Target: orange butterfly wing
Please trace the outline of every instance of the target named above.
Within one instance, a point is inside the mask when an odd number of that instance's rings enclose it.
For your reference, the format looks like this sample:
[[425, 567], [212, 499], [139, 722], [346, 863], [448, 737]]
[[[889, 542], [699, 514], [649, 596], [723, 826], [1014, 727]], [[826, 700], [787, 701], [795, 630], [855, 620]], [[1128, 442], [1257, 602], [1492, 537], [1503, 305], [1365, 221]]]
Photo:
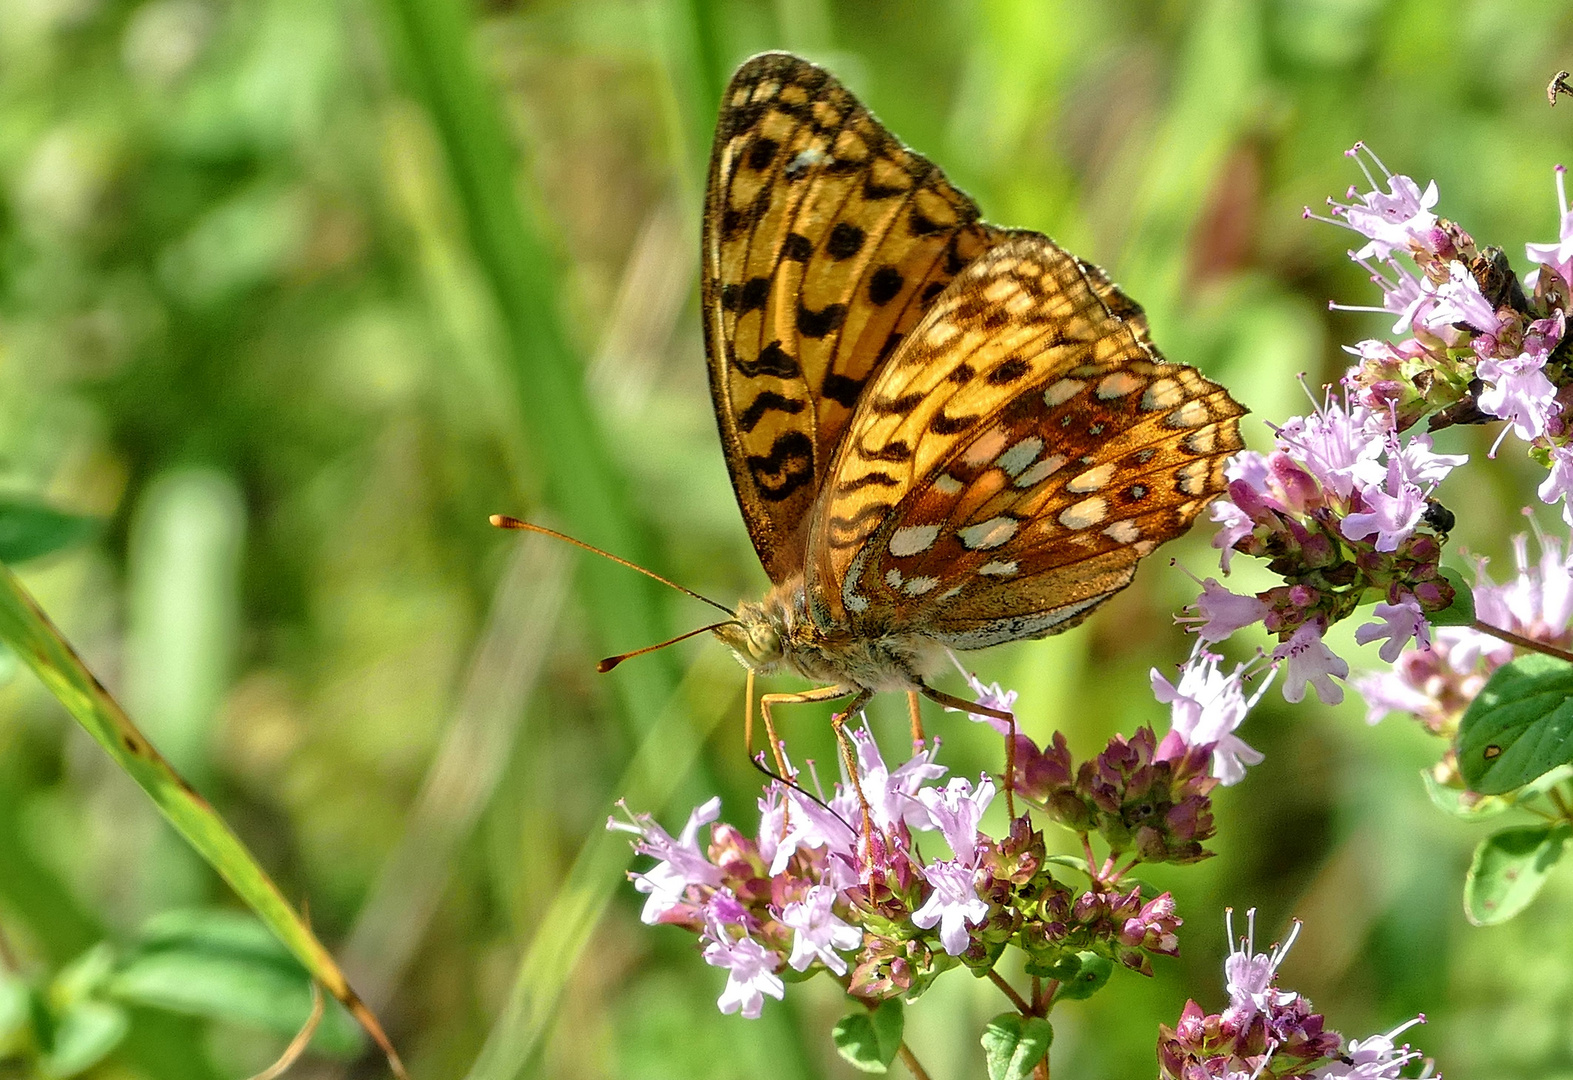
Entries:
[[1237, 427], [1244, 408], [1190, 367], [1165, 362], [1148, 340], [1141, 311], [1102, 275], [1039, 234], [1015, 233], [971, 264], [955, 279], [868, 387], [834, 464], [812, 528], [811, 610], [822, 625], [846, 625], [856, 637], [917, 631], [956, 648], [975, 648], [1063, 631], [1131, 581], [1138, 559], [1184, 531], [1224, 486], [1223, 461], [1242, 446]]
[[1003, 234], [979, 221], [978, 208], [929, 161], [905, 148], [829, 73], [795, 56], [772, 52], [752, 58], [737, 71], [724, 95], [711, 160], [704, 217], [702, 299], [713, 398], [728, 468], [752, 541], [769, 576], [777, 584], [804, 568], [809, 517], [832, 458], [868, 379], [904, 339], [948, 282]]

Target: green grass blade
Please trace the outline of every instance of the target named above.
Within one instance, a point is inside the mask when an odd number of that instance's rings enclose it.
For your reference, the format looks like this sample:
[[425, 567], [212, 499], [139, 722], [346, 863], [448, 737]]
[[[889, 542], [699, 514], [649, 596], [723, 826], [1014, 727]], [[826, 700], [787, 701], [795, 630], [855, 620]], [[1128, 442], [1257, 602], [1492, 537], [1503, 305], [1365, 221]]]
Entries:
[[321, 985], [347, 1008], [384, 1052], [397, 1075], [404, 1076], [402, 1065], [375, 1016], [360, 1000], [331, 955], [218, 813], [168, 764], [91, 672], [9, 569], [0, 564], [0, 639], [13, 648], [58, 700], [115, 761], [140, 786], [175, 829], [221, 875]]
[[[626, 883], [625, 870], [632, 857], [628, 835], [603, 831], [586, 842], [539, 926], [518, 969], [508, 1003], [494, 1025], [466, 1080], [511, 1080], [526, 1075], [555, 1014], [558, 1002], [615, 890]], [[736, 670], [720, 650], [708, 650], [696, 659], [689, 673], [638, 750], [617, 787], [633, 810], [660, 810], [682, 784], [715, 726], [735, 705], [735, 695], [715, 692]]]
[[[650, 550], [628, 506], [625, 480], [611, 457], [583, 384], [583, 366], [562, 320], [559, 284], [567, 275], [526, 200], [519, 199], [519, 152], [508, 137], [495, 92], [484, 77], [473, 47], [474, 27], [466, 5], [453, 0], [386, 0], [392, 41], [411, 89], [426, 108], [443, 150], [453, 194], [473, 252], [498, 311], [511, 363], [509, 372], [532, 463], [544, 475], [547, 497], [569, 533], [647, 566]], [[665, 637], [652, 583], [599, 560], [585, 559], [578, 574], [605, 652], [616, 652]], [[616, 687], [635, 732], [646, 729], [675, 683], [673, 662], [660, 656], [620, 674]]]

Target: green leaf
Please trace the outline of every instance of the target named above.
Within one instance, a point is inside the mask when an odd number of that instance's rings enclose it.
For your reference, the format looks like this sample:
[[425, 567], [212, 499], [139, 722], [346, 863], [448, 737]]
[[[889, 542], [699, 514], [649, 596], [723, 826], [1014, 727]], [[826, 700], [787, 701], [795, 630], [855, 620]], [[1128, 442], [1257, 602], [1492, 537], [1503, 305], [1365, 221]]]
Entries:
[[[161, 913], [143, 927], [138, 947], [118, 968], [106, 989], [108, 994], [121, 1001], [261, 1028], [286, 1037], [297, 1033], [313, 1008], [309, 978], [296, 959], [255, 919], [236, 911], [191, 909]], [[339, 1008], [328, 1009], [311, 1041], [314, 1049], [335, 1056], [354, 1056], [363, 1046], [354, 1022]]]
[[1044, 861], [1051, 864], [1067, 867], [1084, 875], [1089, 873], [1086, 857], [1066, 854], [1050, 854], [1045, 857]]
[[54, 1031], [53, 1046], [43, 1061], [43, 1072], [46, 1077], [64, 1079], [85, 1072], [104, 1059], [120, 1042], [129, 1030], [129, 1019], [125, 1011], [117, 1006], [97, 1001], [82, 1001], [60, 1015]]
[[1024, 1017], [1016, 1013], [1003, 1013], [989, 1022], [981, 1039], [985, 1053], [990, 1080], [1026, 1080], [1036, 1066], [1047, 1054], [1053, 1039], [1053, 1028], [1046, 1019], [1035, 1017]]
[[146, 794], [182, 837], [213, 867], [331, 995], [345, 1006], [383, 1051], [397, 1076], [404, 1070], [376, 1017], [354, 992], [338, 964], [222, 817], [173, 769], [87, 667], [9, 569], [0, 564], [0, 639], [14, 649], [51, 693]]
[[92, 537], [100, 527], [99, 519], [63, 513], [41, 503], [13, 499], [0, 499], [0, 562], [13, 563], [24, 561], [75, 545]]
[[1437, 780], [1431, 769], [1420, 771], [1423, 788], [1433, 805], [1451, 816], [1466, 820], [1481, 820], [1495, 816], [1511, 808], [1513, 801], [1493, 796], [1480, 796], [1467, 790], [1446, 786]]
[[28, 986], [21, 979], [6, 971], [0, 969], [0, 1061], [18, 1044], [30, 1024], [31, 1016], [30, 992]]
[[1464, 715], [1460, 727], [1457, 752], [1460, 772], [1471, 789], [1482, 794], [1500, 794], [1517, 789], [1556, 767], [1573, 761], [1573, 665], [1544, 655], [1532, 654], [1515, 660], [1496, 671]]
[[1440, 574], [1454, 589], [1455, 595], [1453, 602], [1450, 606], [1439, 611], [1427, 613], [1426, 618], [1434, 626], [1471, 626], [1476, 620], [1475, 607], [1471, 588], [1460, 573], [1450, 568], [1442, 568]]
[[899, 998], [883, 1002], [871, 1011], [855, 1011], [843, 1017], [833, 1030], [832, 1036], [839, 1055], [860, 1071], [879, 1074], [885, 1073], [901, 1047], [904, 1025], [904, 1010]]
[[1057, 970], [1054, 976], [1062, 981], [1056, 993], [1056, 1000], [1063, 999], [1081, 1000], [1089, 997], [1106, 985], [1112, 975], [1114, 964], [1110, 959], [1094, 952], [1084, 951], [1078, 953], [1075, 958], [1066, 958], [1063, 975]]
[[1567, 841], [1573, 832], [1567, 825], [1512, 828], [1501, 831], [1485, 839], [1477, 846], [1464, 886], [1464, 912], [1471, 923], [1481, 926], [1504, 922], [1514, 917], [1529, 905], [1562, 855]]
[[107, 942], [100, 942], [89, 949], [66, 966], [54, 977], [49, 990], [51, 1006], [58, 1010], [65, 1009], [75, 1002], [94, 995], [101, 987], [114, 965], [114, 948]]

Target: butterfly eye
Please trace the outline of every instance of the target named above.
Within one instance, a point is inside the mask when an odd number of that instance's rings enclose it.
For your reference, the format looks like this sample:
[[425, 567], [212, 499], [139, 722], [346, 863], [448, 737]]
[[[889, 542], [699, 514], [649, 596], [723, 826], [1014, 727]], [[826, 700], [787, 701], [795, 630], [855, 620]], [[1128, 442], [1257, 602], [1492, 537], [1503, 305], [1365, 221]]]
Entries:
[[761, 664], [769, 664], [777, 662], [782, 658], [783, 652], [781, 641], [778, 632], [768, 624], [761, 623], [749, 627], [748, 636], [749, 651], [755, 661]]

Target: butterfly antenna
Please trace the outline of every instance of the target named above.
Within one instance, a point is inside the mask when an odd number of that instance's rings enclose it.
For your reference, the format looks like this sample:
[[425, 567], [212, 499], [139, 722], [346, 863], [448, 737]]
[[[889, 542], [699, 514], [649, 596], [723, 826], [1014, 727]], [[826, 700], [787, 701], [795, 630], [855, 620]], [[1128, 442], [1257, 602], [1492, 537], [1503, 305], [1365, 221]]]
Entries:
[[[733, 610], [724, 605], [676, 583], [634, 563], [560, 532], [505, 515], [495, 514], [488, 519], [493, 526], [504, 529], [534, 532], [561, 540], [629, 568], [731, 615]], [[657, 649], [662, 646], [650, 646]], [[628, 656], [637, 655], [631, 652]]]
[[648, 646], [623, 654], [602, 659], [597, 664], [597, 672], [605, 674], [627, 659], [665, 647], [726, 625], [741, 625], [735, 620], [725, 620], [692, 630], [657, 644]]

